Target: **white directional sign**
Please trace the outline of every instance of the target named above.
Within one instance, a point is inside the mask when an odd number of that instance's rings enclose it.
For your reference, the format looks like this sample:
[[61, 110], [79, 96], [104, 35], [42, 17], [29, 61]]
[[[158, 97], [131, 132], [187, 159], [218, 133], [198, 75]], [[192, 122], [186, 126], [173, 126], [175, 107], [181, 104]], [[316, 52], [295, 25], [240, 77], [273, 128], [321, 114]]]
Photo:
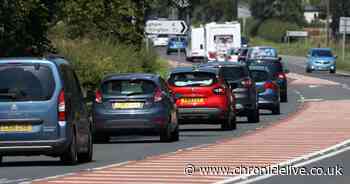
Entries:
[[187, 33], [188, 27], [185, 21], [177, 20], [171, 21], [163, 20], [151, 20], [146, 22], [146, 26], [145, 31], [147, 34], [172, 34], [176, 35], [185, 34]]
[[287, 36], [290, 37], [308, 37], [308, 32], [304, 31], [287, 31]]
[[350, 17], [341, 17], [340, 19], [339, 28], [339, 32], [343, 34], [345, 33], [346, 34], [350, 34]]

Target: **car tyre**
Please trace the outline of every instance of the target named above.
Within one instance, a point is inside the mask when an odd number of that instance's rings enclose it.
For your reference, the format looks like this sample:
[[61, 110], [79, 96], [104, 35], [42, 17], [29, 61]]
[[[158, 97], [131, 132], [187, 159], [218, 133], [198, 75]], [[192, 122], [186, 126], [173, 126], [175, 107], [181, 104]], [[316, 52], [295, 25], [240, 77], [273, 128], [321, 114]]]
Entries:
[[308, 68], [306, 68], [306, 73], [312, 73], [312, 70]]
[[161, 128], [160, 133], [160, 141], [163, 142], [171, 142], [172, 140], [172, 132], [170, 126], [170, 125], [168, 122], [165, 127]]
[[221, 129], [225, 131], [227, 130], [227, 131], [236, 129], [236, 119], [235, 115], [231, 115], [234, 113], [232, 111], [229, 116], [225, 119], [224, 119], [222, 124], [221, 125]]
[[249, 110], [247, 118], [248, 118], [248, 122], [251, 123], [256, 123], [260, 122], [260, 116], [259, 109], [257, 108], [255, 109]]
[[73, 132], [72, 139], [72, 140], [66, 151], [62, 154], [60, 158], [63, 163], [67, 165], [73, 165], [77, 164], [78, 160], [78, 155], [77, 151], [76, 138], [75, 134]]
[[91, 162], [93, 157], [93, 144], [92, 135], [93, 134], [89, 133], [88, 138], [88, 148], [87, 152], [79, 154], [78, 156], [78, 160], [80, 163], [84, 163]]
[[273, 107], [272, 111], [271, 109], [273, 115], [279, 115], [280, 113], [280, 104], [279, 104], [274, 107]]
[[288, 94], [286, 90], [285, 92], [281, 93], [281, 99], [280, 97], [281, 102], [285, 103], [288, 102]]
[[332, 74], [335, 74], [336, 72], [335, 68], [334, 70], [330, 70], [331, 75]]
[[3, 156], [0, 155], [0, 165], [4, 164], [3, 163]]
[[179, 141], [179, 127], [177, 124], [177, 126], [173, 132], [172, 133], [172, 138], [171, 138], [173, 142], [175, 142]]
[[172, 53], [169, 51], [168, 50], [166, 54], [169, 55]]

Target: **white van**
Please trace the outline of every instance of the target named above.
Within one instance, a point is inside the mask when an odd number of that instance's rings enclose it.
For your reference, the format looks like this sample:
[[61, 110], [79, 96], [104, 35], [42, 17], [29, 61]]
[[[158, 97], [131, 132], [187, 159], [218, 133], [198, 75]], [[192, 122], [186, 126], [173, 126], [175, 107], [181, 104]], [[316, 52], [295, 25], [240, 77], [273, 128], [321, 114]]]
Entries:
[[186, 49], [186, 60], [191, 61], [195, 59], [201, 59], [205, 58], [206, 54], [205, 53], [205, 48], [204, 27], [202, 26], [197, 28], [193, 27], [191, 28], [188, 39], [188, 45]]
[[218, 23], [212, 22], [214, 23], [209, 23], [205, 25], [204, 33], [205, 37], [205, 56], [209, 62], [214, 61], [224, 61], [226, 60], [226, 56], [229, 49], [238, 48], [242, 47], [241, 46], [241, 26], [239, 22], [234, 22]]

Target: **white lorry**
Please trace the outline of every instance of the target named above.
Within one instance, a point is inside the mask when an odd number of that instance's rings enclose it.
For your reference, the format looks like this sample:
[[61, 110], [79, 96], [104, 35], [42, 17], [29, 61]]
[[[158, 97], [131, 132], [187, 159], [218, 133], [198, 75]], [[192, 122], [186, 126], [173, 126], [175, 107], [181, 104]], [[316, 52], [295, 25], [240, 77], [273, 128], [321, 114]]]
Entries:
[[203, 26], [199, 27], [191, 27], [188, 38], [188, 44], [186, 50], [186, 60], [191, 61], [195, 60], [196, 59], [204, 59], [206, 55], [205, 52], [205, 42], [204, 33], [205, 31]]
[[240, 48], [241, 46], [241, 26], [239, 22], [235, 22], [217, 23], [213, 22], [215, 23], [209, 23], [205, 25], [204, 31], [205, 47], [204, 46], [205, 52], [205, 56], [208, 61], [208, 62], [215, 61], [225, 61], [226, 59], [227, 52], [231, 49]]

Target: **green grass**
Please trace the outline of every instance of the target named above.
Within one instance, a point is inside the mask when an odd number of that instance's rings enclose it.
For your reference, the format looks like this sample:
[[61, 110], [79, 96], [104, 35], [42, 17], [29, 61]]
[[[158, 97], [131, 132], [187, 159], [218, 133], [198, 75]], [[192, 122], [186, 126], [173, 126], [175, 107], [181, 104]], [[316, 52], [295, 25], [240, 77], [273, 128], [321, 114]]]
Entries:
[[[258, 45], [271, 46], [277, 48], [280, 54], [285, 55], [300, 56], [305, 57], [307, 54], [309, 49], [311, 48], [318, 47], [319, 43], [318, 43], [311, 41], [301, 41], [288, 44], [284, 43], [278, 43], [258, 38], [252, 38], [251, 40], [251, 44], [254, 45]], [[337, 63], [337, 68], [341, 70], [350, 71], [350, 48], [346, 48], [346, 55], [345, 60], [343, 60], [342, 55], [342, 49], [340, 45], [337, 45], [333, 43], [329, 47], [333, 49], [334, 54], [338, 56]], [[324, 44], [321, 44], [321, 47], [324, 47]]]

